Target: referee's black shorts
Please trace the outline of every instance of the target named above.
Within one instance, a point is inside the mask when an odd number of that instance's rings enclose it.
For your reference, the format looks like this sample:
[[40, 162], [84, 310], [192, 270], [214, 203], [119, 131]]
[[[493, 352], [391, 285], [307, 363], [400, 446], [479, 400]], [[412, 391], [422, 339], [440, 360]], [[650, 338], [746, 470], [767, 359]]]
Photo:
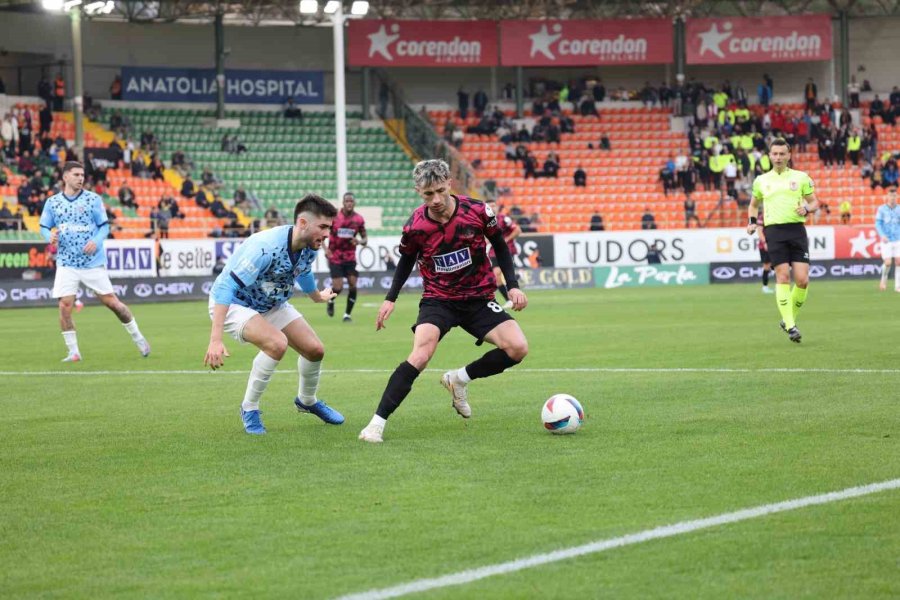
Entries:
[[773, 266], [785, 263], [809, 263], [809, 245], [806, 230], [803, 223], [791, 223], [787, 224], [766, 225], [764, 229], [768, 251]]

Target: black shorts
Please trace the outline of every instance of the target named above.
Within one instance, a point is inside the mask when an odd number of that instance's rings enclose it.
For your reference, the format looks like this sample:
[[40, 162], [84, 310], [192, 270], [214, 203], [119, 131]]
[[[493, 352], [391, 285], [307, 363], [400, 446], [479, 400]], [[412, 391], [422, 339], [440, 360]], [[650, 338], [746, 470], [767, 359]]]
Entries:
[[498, 325], [513, 318], [494, 299], [490, 298], [467, 300], [441, 300], [433, 298], [423, 298], [420, 302], [416, 324], [412, 327], [413, 333], [418, 325], [427, 323], [438, 326], [441, 338], [452, 328], [458, 326], [477, 339], [476, 345], [481, 345], [486, 335]]
[[771, 263], [771, 258], [769, 252], [765, 249], [759, 248], [759, 252], [760, 260], [763, 264]]
[[347, 261], [349, 262], [333, 263], [329, 262], [330, 275], [332, 279], [341, 278], [346, 278], [352, 276], [358, 276], [358, 273], [356, 269], [357, 263], [354, 261]]
[[805, 227], [802, 223], [791, 223], [789, 224], [766, 225], [764, 230], [769, 254], [773, 266], [785, 263], [809, 263], [809, 248], [808, 239]]

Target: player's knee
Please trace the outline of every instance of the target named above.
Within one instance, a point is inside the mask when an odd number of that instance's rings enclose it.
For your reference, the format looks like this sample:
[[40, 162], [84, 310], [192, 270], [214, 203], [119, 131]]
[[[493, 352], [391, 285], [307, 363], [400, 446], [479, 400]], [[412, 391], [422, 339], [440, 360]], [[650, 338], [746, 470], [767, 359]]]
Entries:
[[523, 337], [522, 339], [515, 342], [504, 348], [504, 350], [509, 357], [517, 362], [521, 362], [527, 355], [529, 350], [527, 340]]
[[805, 289], [808, 287], [809, 281], [808, 277], [797, 277], [794, 282], [797, 288]]
[[60, 311], [64, 313], [69, 313], [73, 310], [74, 304], [74, 300], [66, 298], [59, 298], [58, 304]]
[[324, 358], [325, 352], [324, 346], [321, 341], [317, 341], [314, 345], [308, 348], [305, 353], [305, 358], [312, 362], [316, 362], [320, 361]]
[[432, 354], [426, 350], [420, 349], [415, 349], [409, 356], [407, 360], [411, 365], [421, 372], [426, 368], [431, 358]]
[[282, 333], [278, 331], [278, 335], [273, 336], [267, 343], [265, 349], [266, 353], [270, 355], [273, 358], [280, 360], [286, 352], [288, 347], [288, 341], [286, 336]]

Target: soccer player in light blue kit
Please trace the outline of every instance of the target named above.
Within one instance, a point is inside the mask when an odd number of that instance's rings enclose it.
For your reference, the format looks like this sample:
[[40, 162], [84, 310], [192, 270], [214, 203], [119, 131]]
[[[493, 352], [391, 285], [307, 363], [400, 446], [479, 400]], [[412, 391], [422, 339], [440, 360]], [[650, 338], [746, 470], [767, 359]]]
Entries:
[[109, 226], [101, 198], [93, 192], [84, 190], [84, 169], [81, 163], [69, 160], [63, 167], [63, 190], [46, 201], [40, 220], [41, 234], [50, 244], [58, 244], [56, 275], [52, 296], [59, 299], [60, 324], [69, 355], [62, 362], [76, 362], [82, 359], [78, 345], [72, 314], [80, 284], [84, 285], [95, 292], [99, 300], [117, 316], [144, 357], [150, 355], [150, 345], [141, 333], [129, 308], [117, 298], [106, 269], [106, 258], [104, 242], [109, 233]]
[[330, 287], [318, 291], [315, 278], [311, 270], [318, 250], [329, 234], [337, 209], [328, 201], [314, 194], [308, 194], [295, 207], [293, 225], [280, 226], [252, 235], [231, 256], [215, 282], [210, 294], [209, 311], [212, 321], [210, 341], [204, 362], [214, 370], [222, 366], [227, 353], [222, 340], [224, 330], [241, 343], [249, 342], [261, 350], [254, 359], [240, 412], [245, 432], [260, 435], [267, 432], [260, 418], [259, 401], [280, 361], [290, 346], [298, 353], [299, 388], [294, 403], [299, 412], [314, 414], [327, 423], [338, 425], [344, 422], [344, 417], [316, 397], [324, 347], [317, 335], [301, 315], [288, 301], [293, 296], [295, 279], [303, 291], [316, 303], [325, 303], [336, 296]]
[[881, 243], [881, 252], [883, 260], [883, 269], [880, 282], [880, 291], [886, 291], [888, 273], [893, 259], [895, 264], [894, 276], [895, 282], [895, 291], [900, 293], [900, 207], [897, 203], [897, 186], [888, 189], [887, 201], [884, 205], [880, 206], [876, 214], [875, 226]]

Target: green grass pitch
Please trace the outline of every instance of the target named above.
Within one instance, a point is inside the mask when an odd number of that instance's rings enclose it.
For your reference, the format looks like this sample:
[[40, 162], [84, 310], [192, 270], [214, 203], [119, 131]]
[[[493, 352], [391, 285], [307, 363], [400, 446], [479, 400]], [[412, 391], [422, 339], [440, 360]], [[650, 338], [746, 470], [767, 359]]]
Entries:
[[[799, 320], [804, 343], [793, 345], [779, 329], [775, 300], [751, 286], [533, 292], [528, 309], [517, 316], [529, 340], [531, 353], [519, 368], [469, 386], [473, 419], [459, 419], [439, 381], [441, 369], [462, 366], [482, 353], [462, 330], [451, 332], [388, 426], [384, 445], [366, 445], [355, 438], [374, 411], [390, 371], [408, 355], [418, 295], [404, 293], [384, 332], [373, 331], [379, 296], [361, 296], [352, 325], [326, 318], [324, 306], [294, 299], [327, 345], [320, 395], [348, 417], [344, 426], [329, 426], [295, 411], [296, 355], [288, 354], [261, 401], [268, 436], [244, 435], [237, 412], [254, 349], [225, 340], [232, 355], [222, 373], [201, 373], [210, 328], [205, 302], [132, 306], [154, 354], [143, 360], [111, 312], [92, 305], [76, 316], [83, 363], [60, 364], [65, 352], [54, 308], [0, 311], [0, 423], [0, 596], [7, 598], [183, 597], [326, 598], [447, 574], [687, 520], [900, 477], [900, 360], [900, 293], [878, 293], [874, 282], [815, 283]], [[900, 493], [891, 491], [658, 540], [419, 595], [431, 598], [897, 598], [900, 592]], [[588, 418], [574, 436], [551, 436], [540, 425], [540, 407], [556, 392], [571, 393], [584, 404]], [[159, 371], [145, 374], [87, 374], [102, 371]], [[665, 371], [678, 368], [731, 369], [735, 371]], [[637, 368], [644, 371], [547, 370]], [[78, 377], [25, 371], [86, 373]], [[888, 372], [838, 372], [855, 368]]]

